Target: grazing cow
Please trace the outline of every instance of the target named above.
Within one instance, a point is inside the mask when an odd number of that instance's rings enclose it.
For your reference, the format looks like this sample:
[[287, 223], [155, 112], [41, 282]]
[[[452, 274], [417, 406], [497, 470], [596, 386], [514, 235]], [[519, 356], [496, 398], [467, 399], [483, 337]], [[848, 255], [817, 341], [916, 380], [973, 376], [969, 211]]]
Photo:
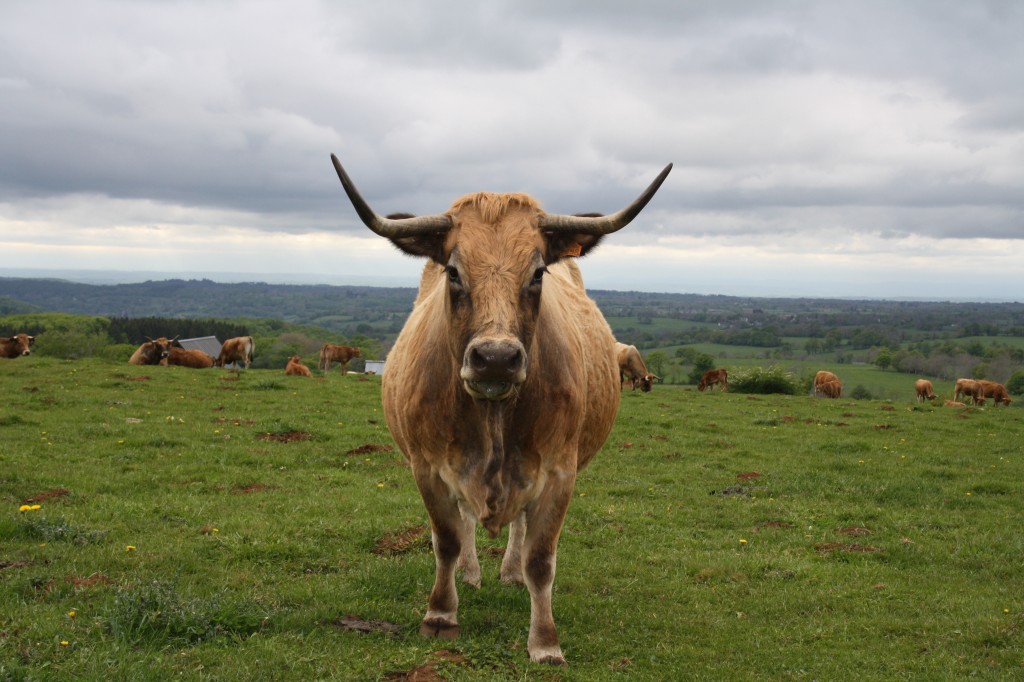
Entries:
[[616, 342], [615, 346], [617, 354], [617, 359], [620, 372], [620, 384], [624, 385], [627, 380], [634, 390], [639, 387], [643, 392], [651, 392], [653, 381], [657, 376], [648, 372], [640, 353], [635, 346]]
[[166, 364], [166, 360], [171, 344], [176, 342], [177, 336], [170, 340], [165, 337], [161, 337], [154, 339], [146, 336], [147, 341], [140, 345], [129, 359], [129, 363], [135, 365], [153, 365]]
[[586, 292], [573, 257], [586, 255], [604, 236], [625, 226], [642, 210], [668, 174], [670, 166], [629, 206], [608, 217], [585, 217], [548, 214], [527, 194], [476, 193], [459, 198], [446, 213], [418, 218], [381, 218], [362, 198], [335, 156], [331, 157], [343, 186], [364, 225], [410, 255], [427, 257], [416, 302], [388, 358], [382, 382], [383, 408], [390, 432], [408, 460], [430, 518], [436, 575], [420, 631], [425, 636], [453, 637], [458, 635], [456, 566], [463, 568], [463, 581], [477, 587], [482, 579], [474, 541], [477, 521], [494, 537], [508, 524], [509, 540], [499, 573], [502, 581], [526, 584], [532, 601], [527, 648], [531, 661], [564, 664], [551, 604], [558, 541], [578, 471], [589, 463], [611, 431], [620, 398], [615, 342], [608, 324]]
[[30, 346], [34, 343], [36, 337], [23, 333], [19, 333], [9, 337], [0, 337], [0, 357], [8, 359], [13, 359], [22, 356], [26, 356], [31, 354]]
[[253, 359], [254, 348], [255, 348], [252, 336], [246, 336], [228, 339], [224, 342], [215, 363], [217, 367], [223, 367], [229, 363], [244, 364], [245, 369], [249, 369], [251, 363]]
[[915, 388], [917, 399], [920, 403], [926, 400], [933, 400], [937, 398], [933, 390], [933, 386], [930, 381], [923, 379], [918, 379], [915, 383]]
[[185, 349], [178, 346], [171, 346], [165, 359], [160, 364], [175, 366], [180, 366], [198, 369], [214, 367], [215, 360], [212, 356], [200, 350], [194, 349]]
[[978, 380], [977, 383], [981, 385], [984, 397], [993, 399], [995, 406], [1001, 403], [1008, 407], [1012, 401], [1007, 390], [1004, 385], [995, 382], [984, 380]]
[[299, 356], [291, 356], [288, 360], [285, 370], [285, 374], [289, 376], [298, 376], [313, 377], [308, 367], [303, 364]]
[[341, 370], [343, 374], [347, 372], [347, 366], [350, 360], [355, 357], [360, 357], [360, 349], [356, 347], [345, 346], [325, 343], [320, 350], [319, 368], [325, 373], [329, 370], [332, 363], [337, 362], [341, 364]]
[[704, 373], [697, 386], [698, 391], [710, 390], [717, 383], [723, 392], [728, 392], [728, 379], [727, 370], [723, 368], [719, 369], [709, 370]]
[[838, 377], [833, 373], [826, 371], [818, 371], [814, 378], [814, 395], [820, 395], [827, 398], [837, 399], [841, 397], [842, 385]]
[[974, 405], [984, 405], [985, 399], [985, 393], [983, 387], [979, 382], [974, 380], [961, 378], [957, 380], [954, 389], [953, 400], [956, 401], [970, 397]]

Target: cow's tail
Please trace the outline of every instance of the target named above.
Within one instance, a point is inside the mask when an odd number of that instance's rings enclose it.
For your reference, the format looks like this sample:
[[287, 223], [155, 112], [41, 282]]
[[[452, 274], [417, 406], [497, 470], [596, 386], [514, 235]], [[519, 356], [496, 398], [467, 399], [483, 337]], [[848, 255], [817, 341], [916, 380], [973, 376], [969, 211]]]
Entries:
[[249, 336], [248, 338], [247, 351], [247, 362], [250, 363], [253, 361], [255, 346], [253, 337]]

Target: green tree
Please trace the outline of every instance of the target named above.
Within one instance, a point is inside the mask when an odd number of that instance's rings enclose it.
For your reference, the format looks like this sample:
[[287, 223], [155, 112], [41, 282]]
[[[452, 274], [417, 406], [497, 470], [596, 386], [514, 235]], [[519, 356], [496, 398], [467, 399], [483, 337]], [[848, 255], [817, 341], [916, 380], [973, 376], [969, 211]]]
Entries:
[[645, 361], [648, 371], [659, 376], [664, 376], [665, 365], [667, 361], [667, 357], [665, 353], [661, 351], [653, 351], [647, 355]]
[[1014, 395], [1020, 395], [1024, 394], [1024, 370], [1017, 370], [1010, 378], [1007, 382], [1006, 387], [1008, 392]]

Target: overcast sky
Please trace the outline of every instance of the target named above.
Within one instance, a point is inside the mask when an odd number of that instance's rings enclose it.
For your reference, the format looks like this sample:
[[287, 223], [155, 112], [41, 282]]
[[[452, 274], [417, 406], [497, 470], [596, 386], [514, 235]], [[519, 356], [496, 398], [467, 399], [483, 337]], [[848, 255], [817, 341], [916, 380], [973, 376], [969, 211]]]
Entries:
[[552, 212], [615, 211], [630, 201], [671, 161], [675, 170], [641, 216], [579, 264], [590, 288], [752, 295], [1024, 300], [1024, 2], [983, 0], [728, 2], [585, 0], [312, 2], [6, 0], [0, 6], [0, 277], [33, 269], [184, 273], [225, 281], [415, 284], [421, 267], [362, 226], [343, 193], [328, 157], [334, 151], [377, 212], [439, 213], [471, 190], [527, 191]]

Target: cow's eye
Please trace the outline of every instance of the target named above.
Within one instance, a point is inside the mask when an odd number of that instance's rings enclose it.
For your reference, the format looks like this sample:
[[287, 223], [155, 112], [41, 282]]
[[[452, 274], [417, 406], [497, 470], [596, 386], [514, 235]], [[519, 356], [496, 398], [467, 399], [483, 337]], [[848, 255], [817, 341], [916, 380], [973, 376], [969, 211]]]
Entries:
[[530, 283], [531, 286], [541, 286], [543, 275], [548, 271], [547, 267], [542, 266], [536, 269], [534, 273], [533, 277]]
[[446, 269], [449, 283], [453, 285], [461, 285], [461, 280], [457, 268], [453, 266], [447, 266]]

